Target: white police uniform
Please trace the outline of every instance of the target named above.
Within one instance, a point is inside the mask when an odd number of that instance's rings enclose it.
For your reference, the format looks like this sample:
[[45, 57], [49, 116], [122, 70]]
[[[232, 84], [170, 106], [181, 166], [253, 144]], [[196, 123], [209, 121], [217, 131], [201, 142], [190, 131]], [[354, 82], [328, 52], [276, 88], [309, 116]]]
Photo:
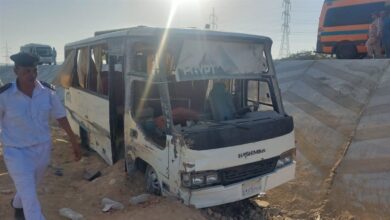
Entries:
[[0, 90], [0, 111], [1, 139], [3, 146], [3, 156], [9, 173], [14, 182], [17, 191], [12, 204], [14, 208], [23, 208], [25, 218], [28, 220], [43, 220], [45, 219], [41, 211], [40, 204], [37, 197], [36, 187], [44, 175], [45, 170], [49, 164], [51, 152], [51, 135], [49, 123], [50, 116], [58, 119], [66, 116], [65, 110], [62, 104], [51, 85], [40, 81], [36, 81], [32, 97], [27, 96], [17, 88], [16, 82], [5, 85]]

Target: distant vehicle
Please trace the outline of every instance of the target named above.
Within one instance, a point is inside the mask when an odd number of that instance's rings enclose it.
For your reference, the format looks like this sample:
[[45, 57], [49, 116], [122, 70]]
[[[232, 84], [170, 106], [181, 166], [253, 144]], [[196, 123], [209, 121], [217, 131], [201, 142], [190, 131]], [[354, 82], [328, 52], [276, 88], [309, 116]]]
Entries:
[[371, 14], [375, 12], [379, 12], [385, 8], [385, 4], [390, 4], [390, 0], [325, 0], [322, 10], [319, 23], [317, 43], [317, 47], [316, 49], [317, 53], [336, 54], [337, 59], [352, 59], [362, 57], [368, 52], [365, 44], [368, 38], [368, 31], [369, 25], [372, 21]]
[[24, 52], [33, 54], [39, 57], [39, 63], [37, 64], [49, 64], [49, 65], [57, 63], [55, 61], [55, 56], [53, 56], [53, 51], [50, 45], [38, 44], [31, 43], [25, 45], [20, 48], [20, 52]]
[[293, 179], [295, 174], [295, 152], [293, 119], [284, 110], [271, 53], [272, 40], [267, 37], [242, 34], [188, 29], [168, 29], [139, 27], [111, 32], [101, 32], [94, 37], [65, 45], [65, 61], [63, 65], [65, 72], [62, 83], [65, 89], [65, 104], [67, 108], [67, 115], [73, 130], [80, 135], [82, 142], [98, 152], [110, 165], [124, 157], [127, 171], [133, 171], [137, 168], [145, 172], [147, 190], [152, 193], [178, 197], [186, 204], [191, 204], [198, 208], [213, 206], [245, 199], [275, 187]]

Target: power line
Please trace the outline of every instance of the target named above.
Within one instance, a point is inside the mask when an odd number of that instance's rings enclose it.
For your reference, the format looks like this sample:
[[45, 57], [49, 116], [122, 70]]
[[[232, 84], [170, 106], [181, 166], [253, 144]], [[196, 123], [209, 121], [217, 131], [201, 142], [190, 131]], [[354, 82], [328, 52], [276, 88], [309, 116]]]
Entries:
[[284, 57], [289, 56], [290, 52], [289, 38], [290, 32], [290, 24], [291, 16], [290, 18], [291, 6], [291, 1], [289, 0], [283, 0], [282, 9], [283, 7], [282, 18], [283, 22], [282, 27], [282, 37], [280, 49], [279, 53], [279, 57]]

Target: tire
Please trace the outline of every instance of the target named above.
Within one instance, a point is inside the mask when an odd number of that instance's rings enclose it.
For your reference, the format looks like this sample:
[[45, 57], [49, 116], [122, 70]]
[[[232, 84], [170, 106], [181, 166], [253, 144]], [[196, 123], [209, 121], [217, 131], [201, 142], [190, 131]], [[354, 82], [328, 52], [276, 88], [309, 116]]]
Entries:
[[339, 59], [354, 59], [358, 57], [358, 55], [357, 50], [355, 45], [351, 44], [340, 44], [336, 49], [336, 58]]
[[147, 192], [157, 195], [161, 195], [161, 185], [156, 172], [150, 165], [148, 165], [145, 172], [145, 176], [146, 188]]

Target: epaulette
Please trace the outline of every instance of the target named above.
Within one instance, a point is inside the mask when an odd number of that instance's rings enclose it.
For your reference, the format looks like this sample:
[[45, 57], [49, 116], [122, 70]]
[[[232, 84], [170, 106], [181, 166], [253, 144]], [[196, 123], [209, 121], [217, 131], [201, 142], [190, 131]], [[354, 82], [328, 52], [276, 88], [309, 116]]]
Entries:
[[7, 90], [7, 89], [11, 88], [12, 84], [13, 83], [8, 83], [6, 84], [1, 87], [0, 88], [0, 94]]
[[42, 81], [40, 81], [41, 84], [46, 87], [54, 91], [55, 91], [55, 86], [46, 82]]

